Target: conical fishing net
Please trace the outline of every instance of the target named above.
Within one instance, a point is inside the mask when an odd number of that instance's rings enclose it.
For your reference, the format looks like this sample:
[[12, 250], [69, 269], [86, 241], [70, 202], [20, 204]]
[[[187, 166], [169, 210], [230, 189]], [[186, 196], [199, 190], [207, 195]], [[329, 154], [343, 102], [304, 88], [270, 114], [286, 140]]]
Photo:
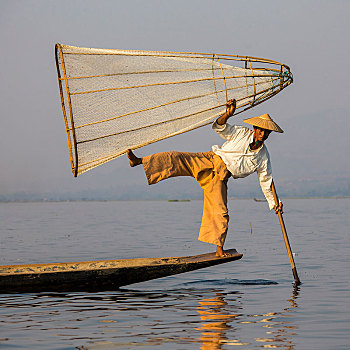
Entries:
[[225, 111], [226, 100], [234, 98], [237, 100], [237, 113], [257, 105], [274, 95], [292, 82], [292, 76], [288, 67], [275, 61], [249, 57], [207, 54], [140, 51], [112, 50], [82, 48], [56, 44], [56, 60], [63, 111], [67, 133], [72, 172], [76, 176], [123, 154], [129, 149], [134, 149], [208, 124]]

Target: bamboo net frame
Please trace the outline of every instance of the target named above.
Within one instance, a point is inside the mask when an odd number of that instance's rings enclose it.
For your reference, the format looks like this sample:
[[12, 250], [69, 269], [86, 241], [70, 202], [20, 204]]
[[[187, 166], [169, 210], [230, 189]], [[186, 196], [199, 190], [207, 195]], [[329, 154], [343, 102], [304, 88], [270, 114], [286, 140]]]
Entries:
[[61, 101], [67, 136], [69, 153], [72, 172], [75, 177], [91, 169], [118, 157], [129, 149], [134, 149], [210, 124], [218, 116], [224, 112], [227, 100], [235, 98], [237, 102], [236, 115], [261, 103], [272, 97], [292, 83], [293, 79], [289, 67], [276, 61], [255, 57], [206, 53], [197, 53], [93, 49], [55, 44], [55, 55]]

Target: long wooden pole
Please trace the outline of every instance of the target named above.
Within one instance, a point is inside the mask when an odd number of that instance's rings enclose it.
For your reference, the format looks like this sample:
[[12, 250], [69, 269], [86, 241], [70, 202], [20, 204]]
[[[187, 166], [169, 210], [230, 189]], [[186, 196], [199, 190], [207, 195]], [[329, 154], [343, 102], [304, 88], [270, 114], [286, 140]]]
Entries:
[[[283, 235], [284, 240], [286, 247], [292, 270], [295, 282], [298, 286], [301, 283], [297, 273], [296, 267], [295, 265], [293, 256], [289, 241], [284, 222], [282, 214], [279, 210], [278, 215]], [[276, 206], [277, 205], [279, 204], [278, 196], [277, 195], [275, 186], [273, 180], [271, 186]]]

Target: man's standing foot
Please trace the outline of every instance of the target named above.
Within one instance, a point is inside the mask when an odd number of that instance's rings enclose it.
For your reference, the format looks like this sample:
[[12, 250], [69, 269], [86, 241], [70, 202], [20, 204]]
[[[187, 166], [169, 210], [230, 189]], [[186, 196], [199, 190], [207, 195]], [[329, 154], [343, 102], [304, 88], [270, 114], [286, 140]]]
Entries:
[[127, 155], [129, 159], [130, 165], [131, 167], [135, 167], [136, 166], [142, 164], [142, 158], [137, 157], [132, 151], [133, 150], [129, 149], [127, 151]]
[[229, 257], [233, 255], [228, 252], [224, 251], [222, 246], [217, 246], [216, 255], [218, 257]]

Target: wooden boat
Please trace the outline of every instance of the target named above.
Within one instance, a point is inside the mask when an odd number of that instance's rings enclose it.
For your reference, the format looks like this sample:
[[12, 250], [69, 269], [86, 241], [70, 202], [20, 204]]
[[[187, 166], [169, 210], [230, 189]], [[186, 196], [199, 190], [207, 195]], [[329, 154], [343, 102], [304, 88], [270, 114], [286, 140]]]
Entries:
[[0, 292], [5, 293], [22, 292], [63, 291], [90, 291], [115, 290], [122, 286], [177, 274], [225, 263], [240, 259], [244, 256], [233, 249], [227, 251], [233, 256], [219, 258], [215, 256], [215, 253], [210, 253], [192, 256], [180, 257], [146, 258], [111, 260], [81, 262], [15, 265], [0, 266]]
[[262, 199], [254, 198], [254, 201], [257, 202], [267, 202], [267, 200], [266, 199]]

